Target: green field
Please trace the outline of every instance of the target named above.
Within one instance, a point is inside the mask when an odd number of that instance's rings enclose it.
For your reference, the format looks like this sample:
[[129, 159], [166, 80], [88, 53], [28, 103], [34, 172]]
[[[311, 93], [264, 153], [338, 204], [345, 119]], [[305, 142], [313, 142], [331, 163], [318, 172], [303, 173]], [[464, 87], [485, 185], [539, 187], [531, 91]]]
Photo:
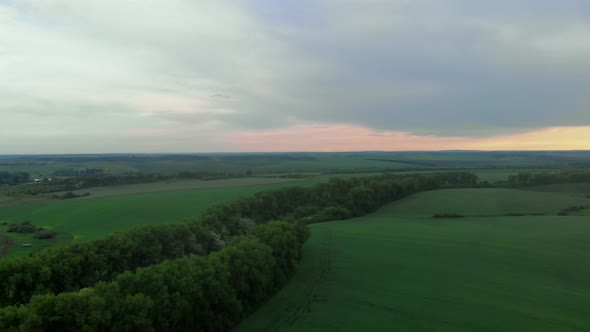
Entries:
[[570, 206], [585, 205], [590, 205], [590, 200], [581, 194], [542, 192], [497, 188], [487, 189], [452, 189], [422, 192], [397, 202], [391, 204], [384, 208], [382, 212], [397, 217], [430, 217], [436, 213], [457, 213], [466, 216], [480, 217], [501, 216], [508, 214], [556, 214], [561, 210]]
[[242, 187], [268, 185], [278, 184], [285, 185], [297, 185], [297, 182], [305, 181], [300, 179], [280, 178], [229, 178], [231, 179], [209, 180], [173, 180], [158, 182], [122, 185], [105, 187], [99, 187], [83, 189], [74, 192], [78, 194], [88, 193], [92, 194], [85, 199], [113, 196], [146, 193], [172, 191], [199, 189], [225, 188], [236, 187]]
[[448, 151], [438, 152], [378, 152], [326, 153], [263, 153], [241, 154], [200, 154], [168, 155], [160, 154], [148, 155], [80, 155], [28, 156], [0, 156], [0, 172], [28, 172], [34, 177], [51, 177], [56, 171], [80, 168], [100, 168], [110, 174], [119, 174], [129, 172], [172, 174], [180, 172], [202, 172], [240, 174], [250, 171], [257, 175], [263, 174], [346, 171], [355, 172], [404, 169], [409, 170], [432, 170], [444, 168], [483, 169], [482, 178], [497, 179], [514, 169], [545, 168], [549, 169], [562, 168], [564, 164], [586, 166], [590, 160], [590, 153], [582, 151], [569, 152], [565, 151], [518, 152]]
[[590, 183], [584, 182], [578, 183], [556, 184], [543, 185], [530, 187], [526, 188], [528, 190], [550, 192], [556, 192], [577, 193], [581, 193], [590, 194]]
[[[64, 234], [60, 239], [67, 239], [67, 236], [83, 241], [96, 239], [112, 233], [146, 225], [169, 223], [177, 223], [186, 218], [196, 218], [207, 208], [215, 204], [239, 197], [251, 195], [260, 191], [295, 185], [304, 186], [313, 185], [315, 181], [294, 181], [287, 179], [273, 179], [256, 183], [237, 178], [237, 182], [224, 181], [224, 186], [216, 187], [131, 194], [135, 185], [104, 188], [103, 197], [66, 200], [51, 200], [10, 206], [0, 207], [0, 223], [16, 223], [28, 220], [38, 227], [42, 227]], [[19, 256], [28, 254], [32, 250], [37, 250], [42, 247], [46, 247], [49, 240], [33, 240], [31, 235], [17, 236], [13, 233], [5, 233], [0, 227], [0, 235], [13, 237], [14, 245], [9, 256]], [[22, 243], [33, 243], [33, 248], [21, 248]], [[179, 190], [179, 184], [174, 187]]]
[[[280, 292], [237, 328], [235, 332], [258, 331], [555, 331], [590, 331], [590, 240], [590, 218], [577, 216], [558, 217], [554, 215], [511, 217], [501, 216], [513, 210], [524, 213], [553, 212], [578, 203], [584, 196], [500, 189], [467, 189], [424, 192], [392, 204], [371, 215], [353, 220], [312, 225], [312, 236], [304, 248], [303, 259], [296, 275]], [[431, 219], [429, 213], [447, 209], [459, 213], [490, 216], [458, 219]]]

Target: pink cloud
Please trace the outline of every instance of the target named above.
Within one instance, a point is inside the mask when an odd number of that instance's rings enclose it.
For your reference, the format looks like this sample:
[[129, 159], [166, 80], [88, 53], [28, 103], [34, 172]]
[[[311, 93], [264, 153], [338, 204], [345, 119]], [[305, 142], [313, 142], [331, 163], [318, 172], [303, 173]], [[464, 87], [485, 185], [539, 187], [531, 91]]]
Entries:
[[235, 133], [227, 137], [226, 142], [233, 150], [240, 151], [272, 152], [289, 151], [366, 151], [371, 150], [394, 151], [430, 150], [465, 149], [490, 150], [557, 150], [590, 149], [590, 126], [570, 127], [554, 127], [517, 134], [478, 138], [443, 136], [423, 136], [400, 132], [378, 132], [372, 129], [359, 126], [343, 124], [331, 124], [327, 125], [300, 125], [289, 128], [264, 131], [248, 131]]

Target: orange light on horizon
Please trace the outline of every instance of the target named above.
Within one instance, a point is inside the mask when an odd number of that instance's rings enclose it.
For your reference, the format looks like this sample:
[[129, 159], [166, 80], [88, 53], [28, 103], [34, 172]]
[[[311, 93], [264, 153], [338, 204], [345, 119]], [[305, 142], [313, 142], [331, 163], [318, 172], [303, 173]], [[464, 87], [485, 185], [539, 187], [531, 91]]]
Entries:
[[516, 134], [485, 137], [469, 137], [416, 135], [402, 132], [379, 132], [366, 127], [344, 124], [329, 124], [327, 125], [299, 125], [284, 129], [261, 131], [238, 132], [227, 137], [226, 143], [237, 151], [281, 152], [294, 151], [315, 151], [319, 152], [340, 151], [409, 151], [424, 150], [428, 151], [443, 150], [590, 150], [590, 126], [564, 127], [552, 127]]

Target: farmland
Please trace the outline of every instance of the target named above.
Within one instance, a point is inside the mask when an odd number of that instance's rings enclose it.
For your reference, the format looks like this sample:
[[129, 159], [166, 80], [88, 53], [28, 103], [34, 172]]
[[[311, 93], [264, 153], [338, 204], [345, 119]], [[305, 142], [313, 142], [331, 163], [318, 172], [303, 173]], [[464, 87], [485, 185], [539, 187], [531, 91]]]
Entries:
[[[455, 189], [420, 193], [389, 205], [373, 214], [352, 220], [313, 225], [311, 238], [304, 247], [303, 260], [296, 275], [285, 288], [234, 331], [390, 331], [585, 331], [590, 329], [590, 285], [587, 281], [590, 277], [590, 244], [587, 240], [590, 230], [589, 217], [574, 216], [560, 217], [554, 215], [562, 208], [590, 200], [579, 194], [540, 193], [531, 191], [500, 189]], [[432, 219], [430, 213], [447, 209], [467, 216], [461, 219]], [[526, 213], [544, 213], [548, 215], [509, 217], [503, 214], [515, 211]]]
[[[280, 219], [309, 223], [331, 221], [309, 225], [312, 237], [303, 245], [303, 258], [288, 284], [237, 327], [234, 331], [392, 331], [584, 331], [590, 329], [586, 316], [590, 315], [589, 257], [590, 195], [587, 179], [590, 175], [584, 166], [590, 159], [587, 153], [480, 153], [476, 152], [406, 153], [376, 153], [290, 154], [183, 156], [78, 156], [4, 160], [5, 169], [16, 172], [27, 168], [5, 166], [16, 161], [40, 172], [32, 176], [52, 176], [52, 181], [5, 184], [0, 188], [0, 253], [19, 266], [20, 257], [48, 247], [58, 247], [58, 251], [44, 251], [27, 258], [44, 269], [41, 257], [56, 257], [51, 268], [59, 270], [61, 256], [70, 259], [69, 251], [84, 247], [101, 256], [97, 240], [105, 240], [115, 247], [106, 261], [115, 271], [113, 275], [139, 267], [167, 268], [167, 260], [224, 250], [231, 255], [238, 253], [233, 241], [238, 234], [246, 234], [253, 225]], [[182, 234], [170, 231], [187, 226], [179, 223], [188, 218], [208, 231], [191, 230], [202, 242], [180, 254], [168, 247], [183, 246]], [[295, 190], [266, 195], [202, 213], [211, 206], [254, 195], [258, 192], [289, 187], [307, 187], [322, 183], [314, 195]], [[9, 228], [24, 221], [57, 234], [51, 239], [36, 239], [33, 234], [9, 233]], [[135, 268], [117, 266], [119, 246], [130, 246], [143, 258], [144, 248], [157, 253], [140, 261], [123, 255]], [[106, 277], [60, 289], [56, 293], [94, 287], [96, 280], [118, 283]], [[64, 192], [52, 189], [61, 179], [71, 180]], [[100, 180], [105, 179], [103, 187], [83, 185], [88, 181]], [[85, 167], [100, 171], [98, 175], [83, 175]], [[110, 234], [133, 230], [123, 239]], [[460, 178], [449, 171], [469, 170]], [[24, 287], [19, 281], [29, 278], [11, 280], [15, 287]], [[153, 230], [145, 225], [167, 225]], [[90, 257], [88, 261], [100, 266], [100, 261]], [[76, 258], [69, 268], [76, 272]], [[27, 303], [29, 298], [7, 304]], [[341, 222], [332, 220], [361, 216]], [[154, 236], [164, 242], [154, 245]], [[50, 288], [56, 283], [44, 280]], [[256, 277], [247, 281], [256, 284]]]
[[180, 172], [207, 172], [219, 174], [243, 174], [249, 171], [255, 175], [273, 174], [326, 172], [331, 173], [350, 173], [404, 170], [435, 170], [443, 168], [454, 169], [487, 169], [490, 178], [505, 178], [505, 173], [515, 169], [553, 169], [576, 165], [586, 165], [590, 160], [590, 153], [582, 151], [576, 152], [558, 152], [554, 151], [534, 152], [484, 152], [472, 151], [450, 152], [368, 152], [346, 153], [276, 153], [254, 154], [195, 154], [173, 155], [95, 155], [39, 156], [6, 156], [0, 159], [0, 172], [27, 172], [36, 177], [51, 177], [58, 171], [89, 168], [101, 169], [110, 174], [120, 174], [132, 172], [166, 174], [172, 174]]
[[177, 223], [184, 219], [198, 217], [203, 210], [218, 203], [253, 194], [260, 191], [287, 186], [302, 185], [300, 186], [312, 185], [314, 181], [295, 181], [288, 179], [237, 179], [233, 181], [229, 180], [199, 182], [195, 181], [166, 184], [147, 184], [100, 188], [95, 189], [96, 197], [90, 196], [90, 198], [58, 201], [44, 201], [0, 207], [0, 223], [13, 223], [29, 221], [38, 227], [43, 227], [58, 232], [60, 241], [40, 240], [33, 240], [30, 235], [15, 237], [14, 233], [3, 232], [4, 226], [0, 226], [0, 235], [14, 237], [14, 247], [10, 252], [10, 256], [21, 256], [30, 252], [32, 248], [21, 248], [22, 243], [33, 243], [33, 249], [39, 249], [49, 245], [63, 243], [72, 238], [82, 241], [97, 239], [117, 231], [122, 231], [145, 225], [169, 223]]

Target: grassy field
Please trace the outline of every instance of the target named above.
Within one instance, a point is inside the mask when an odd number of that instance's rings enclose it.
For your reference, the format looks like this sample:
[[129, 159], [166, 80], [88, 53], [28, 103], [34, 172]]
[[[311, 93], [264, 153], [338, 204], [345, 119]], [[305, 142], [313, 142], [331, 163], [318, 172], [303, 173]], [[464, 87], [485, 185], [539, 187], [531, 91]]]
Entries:
[[[471, 189], [422, 193], [390, 205], [374, 214], [353, 220], [312, 225], [312, 236], [304, 248], [304, 257], [296, 275], [286, 287], [237, 328], [235, 332], [258, 331], [511, 331], [590, 331], [590, 240], [590, 220], [586, 217], [529, 216], [517, 217], [501, 216], [515, 208], [524, 213], [553, 212], [579, 202], [580, 196], [510, 190]], [[431, 212], [443, 209], [448, 204], [453, 204], [452, 211], [475, 215], [482, 211], [494, 217], [453, 219], [434, 219], [427, 217]]]
[[392, 203], [383, 209], [384, 213], [398, 217], [430, 217], [436, 213], [457, 213], [466, 216], [488, 217], [493, 216], [503, 216], [507, 214], [556, 214], [561, 210], [570, 206], [590, 205], [590, 200], [581, 194], [571, 194], [531, 191], [497, 188], [487, 189], [452, 189], [422, 192], [403, 200]]
[[[64, 241], [69, 236], [83, 241], [96, 239], [117, 231], [121, 231], [145, 225], [169, 223], [177, 223], [186, 218], [196, 218], [207, 208], [215, 204], [244, 196], [248, 196], [260, 191], [295, 185], [304, 186], [313, 185], [315, 181], [285, 181], [276, 183], [246, 184], [241, 180], [239, 183], [226, 183], [226, 187], [193, 189], [121, 195], [111, 195], [103, 197], [54, 201], [45, 201], [4, 207], [0, 208], [0, 222], [13, 223], [29, 221], [38, 227], [43, 227], [59, 233], [64, 233]], [[32, 250], [37, 250], [45, 244], [50, 243], [42, 240], [33, 243], [33, 248], [21, 248], [22, 243], [31, 243], [31, 236], [16, 236], [12, 233], [4, 233], [0, 231], [0, 235], [13, 237], [14, 245], [9, 257], [26, 254]]]
[[[72, 235], [65, 233], [58, 233], [54, 238], [48, 239], [38, 239], [34, 238], [34, 234], [19, 234], [6, 232], [6, 226], [0, 226], [0, 258], [5, 256], [14, 257], [25, 256], [32, 252], [53, 246], [65, 244], [72, 240]], [[24, 243], [33, 245], [31, 247], [21, 247]]]
[[488, 173], [494, 179], [497, 173], [502, 173], [502, 169], [559, 168], [565, 164], [572, 165], [587, 165], [590, 160], [590, 152], [577, 151], [573, 152], [512, 152], [442, 151], [440, 152], [364, 152], [342, 153], [286, 153], [174, 155], [104, 155], [0, 156], [0, 172], [28, 172], [34, 177], [50, 177], [55, 171], [82, 168], [100, 168], [111, 174], [134, 172], [170, 174], [187, 171], [240, 174], [251, 171], [255, 174], [343, 171], [368, 172], [379, 170], [460, 168], [481, 169], [499, 169]]
[[242, 187], [266, 185], [279, 184], [289, 184], [298, 185], [294, 182], [300, 182], [305, 180], [285, 178], [235, 178], [233, 179], [207, 180], [174, 180], [151, 183], [146, 183], [92, 188], [82, 189], [74, 192], [78, 194], [88, 193], [92, 194], [85, 199], [113, 196], [146, 193], [184, 190], [220, 188]]
[[536, 186], [525, 188], [528, 190], [550, 192], [554, 192], [577, 193], [581, 193], [590, 194], [590, 183], [586, 182], [582, 182], [578, 183], [554, 184]]

